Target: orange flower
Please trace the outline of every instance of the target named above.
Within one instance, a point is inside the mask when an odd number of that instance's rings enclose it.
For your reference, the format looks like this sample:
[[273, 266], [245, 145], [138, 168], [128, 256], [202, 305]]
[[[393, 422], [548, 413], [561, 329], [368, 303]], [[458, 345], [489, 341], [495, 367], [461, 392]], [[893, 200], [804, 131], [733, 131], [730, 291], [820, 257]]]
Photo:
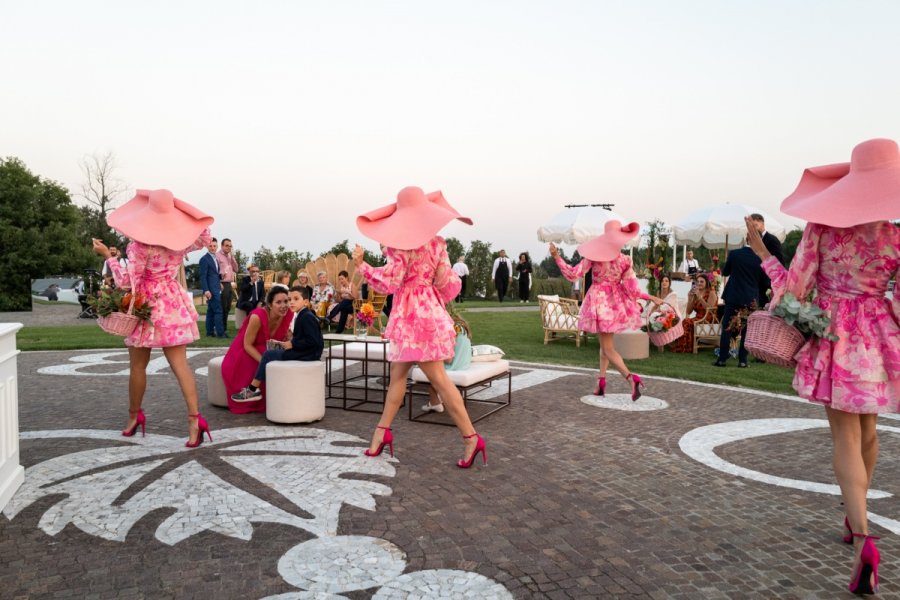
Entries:
[[[132, 296], [131, 292], [125, 294], [122, 298], [120, 305], [121, 312], [128, 312], [129, 307], [131, 303]], [[143, 297], [139, 294], [137, 294], [134, 301], [134, 305], [133, 310], [136, 311], [140, 309], [144, 305], [144, 301]]]

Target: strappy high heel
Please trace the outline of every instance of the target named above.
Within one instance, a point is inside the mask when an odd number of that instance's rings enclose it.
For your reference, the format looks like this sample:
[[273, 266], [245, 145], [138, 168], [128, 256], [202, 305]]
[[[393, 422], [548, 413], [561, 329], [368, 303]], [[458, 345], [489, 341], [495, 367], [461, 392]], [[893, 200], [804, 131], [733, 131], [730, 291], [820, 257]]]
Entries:
[[599, 396], [605, 396], [605, 392], [606, 378], [602, 376], [598, 378], [598, 382], [597, 387], [593, 393], [594, 395]]
[[632, 401], [637, 401], [641, 397], [642, 393], [642, 389], [644, 385], [641, 379], [638, 375], [630, 372], [626, 379], [630, 379], [632, 387]]
[[141, 408], [136, 411], [129, 410], [129, 415], [136, 415], [136, 420], [134, 425], [129, 429], [124, 430], [121, 432], [123, 437], [133, 437], [139, 425], [141, 428], [143, 438], [145, 434], [146, 416]]
[[880, 554], [874, 541], [881, 538], [859, 533], [853, 533], [852, 538], [864, 538], [859, 558], [860, 561], [857, 570], [848, 587], [850, 592], [860, 595], [869, 595], [877, 593], [878, 589], [878, 568], [880, 560]]
[[383, 437], [378, 447], [374, 452], [367, 449], [363, 452], [365, 456], [374, 457], [381, 455], [386, 445], [389, 449], [390, 455], [393, 459], [393, 437], [391, 428], [381, 426], [377, 426], [378, 429], [383, 429], [384, 431]]
[[851, 527], [847, 516], [845, 516], [844, 523], [844, 528], [846, 529], [847, 533], [844, 534], [842, 539], [845, 544], [853, 544], [853, 540], [854, 534]]
[[476, 433], [467, 436], [463, 436], [464, 439], [469, 439], [473, 437], [477, 437], [475, 449], [470, 457], [466, 460], [460, 459], [457, 463], [458, 468], [470, 468], [473, 464], [476, 457], [480, 452], [482, 455], [483, 465], [486, 465], [486, 445], [484, 439]]
[[198, 439], [193, 443], [190, 442], [190, 438], [185, 444], [186, 447], [191, 448], [195, 448], [201, 445], [203, 441], [203, 434], [206, 433], [209, 438], [209, 441], [212, 442], [212, 437], [209, 428], [208, 422], [199, 413], [193, 415], [189, 414], [187, 418], [197, 418], [198, 422]]

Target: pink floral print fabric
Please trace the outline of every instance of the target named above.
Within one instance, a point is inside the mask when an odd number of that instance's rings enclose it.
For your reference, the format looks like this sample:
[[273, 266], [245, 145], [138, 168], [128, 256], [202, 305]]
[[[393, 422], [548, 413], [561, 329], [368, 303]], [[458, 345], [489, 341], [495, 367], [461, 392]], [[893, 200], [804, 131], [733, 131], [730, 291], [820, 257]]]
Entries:
[[893, 304], [885, 297], [889, 281], [896, 276], [900, 262], [900, 227], [883, 221], [846, 228], [836, 228], [811, 223], [807, 225], [788, 272], [774, 257], [763, 262], [763, 267], [771, 279], [776, 298], [787, 290], [804, 299], [814, 288], [817, 292], [816, 302], [831, 318], [830, 332], [837, 336], [837, 341], [813, 337], [804, 344], [795, 357], [798, 362], [792, 386], [801, 397], [845, 412], [865, 414], [900, 412], [900, 303], [895, 289]]
[[383, 336], [390, 341], [388, 360], [395, 362], [419, 362], [442, 361], [453, 357], [456, 336], [452, 320], [444, 306], [457, 295], [461, 287], [461, 280], [453, 271], [447, 255], [446, 244], [442, 237], [436, 236], [416, 250], [384, 249], [388, 262], [385, 266], [376, 268], [364, 263], [358, 269], [376, 292], [394, 295], [390, 318]]
[[642, 308], [637, 300], [645, 300], [649, 297], [641, 291], [629, 257], [621, 254], [613, 260], [604, 262], [595, 262], [585, 259], [575, 266], [568, 265], [557, 255], [556, 262], [565, 278], [573, 283], [590, 270], [592, 274], [592, 283], [583, 300], [579, 316], [579, 329], [591, 333], [615, 333], [639, 329], [642, 325]]
[[134, 241], [127, 246], [128, 265], [126, 270], [115, 259], [108, 259], [107, 264], [112, 271], [117, 287], [132, 287], [151, 305], [151, 320], [142, 322], [125, 340], [125, 346], [152, 348], [161, 348], [188, 344], [200, 338], [197, 325], [198, 315], [190, 293], [177, 283], [177, 274], [186, 253], [204, 248], [211, 240], [210, 230], [206, 228], [189, 248], [177, 251], [157, 246], [153, 246]]

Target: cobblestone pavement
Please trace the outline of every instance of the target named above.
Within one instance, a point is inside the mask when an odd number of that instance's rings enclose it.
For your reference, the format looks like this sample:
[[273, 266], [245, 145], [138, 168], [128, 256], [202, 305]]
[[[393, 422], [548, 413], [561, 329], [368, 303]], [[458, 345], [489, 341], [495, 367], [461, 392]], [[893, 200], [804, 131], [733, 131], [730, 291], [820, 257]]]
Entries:
[[[4, 598], [354, 598], [454, 597], [465, 598], [845, 598], [852, 551], [841, 542], [839, 497], [831, 495], [830, 440], [822, 409], [789, 398], [648, 377], [645, 399], [632, 406], [622, 379], [613, 379], [606, 400], [585, 396], [595, 382], [590, 371], [516, 365], [513, 405], [477, 424], [487, 443], [489, 466], [457, 469], [461, 441], [454, 428], [408, 422], [403, 409], [394, 426], [396, 459], [360, 457], [378, 417], [330, 408], [322, 422], [299, 426], [274, 426], [261, 415], [234, 415], [206, 404], [206, 375], [197, 376], [203, 410], [215, 441], [187, 451], [185, 411], [174, 378], [154, 361], [146, 398], [147, 438], [122, 438], [117, 431], [126, 423], [126, 363], [123, 351], [25, 353], [19, 356], [21, 455], [27, 480], [0, 518], [0, 596]], [[874, 533], [882, 536], [882, 598], [900, 598], [900, 420], [882, 418], [881, 457], [873, 488], [886, 493], [871, 502]], [[190, 360], [196, 370], [222, 350], [197, 350]]]

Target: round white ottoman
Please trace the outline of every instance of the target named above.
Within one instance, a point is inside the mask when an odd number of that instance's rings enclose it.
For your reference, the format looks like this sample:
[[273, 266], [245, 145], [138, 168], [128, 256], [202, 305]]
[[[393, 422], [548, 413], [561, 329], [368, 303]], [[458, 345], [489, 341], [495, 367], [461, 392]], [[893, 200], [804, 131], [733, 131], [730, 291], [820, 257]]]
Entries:
[[226, 389], [222, 377], [221, 372], [224, 355], [209, 360], [208, 365], [208, 400], [211, 405], [221, 407], [228, 407], [228, 398]]
[[325, 414], [325, 375], [326, 367], [323, 361], [290, 361], [271, 361], [266, 367], [266, 419], [278, 423], [307, 423], [322, 419]]
[[242, 309], [235, 308], [234, 312], [235, 322], [235, 331], [239, 331], [241, 326], [243, 322], [247, 316], [247, 312]]
[[618, 333], [614, 335], [614, 347], [624, 360], [628, 360], [649, 358], [649, 335], [641, 330]]

